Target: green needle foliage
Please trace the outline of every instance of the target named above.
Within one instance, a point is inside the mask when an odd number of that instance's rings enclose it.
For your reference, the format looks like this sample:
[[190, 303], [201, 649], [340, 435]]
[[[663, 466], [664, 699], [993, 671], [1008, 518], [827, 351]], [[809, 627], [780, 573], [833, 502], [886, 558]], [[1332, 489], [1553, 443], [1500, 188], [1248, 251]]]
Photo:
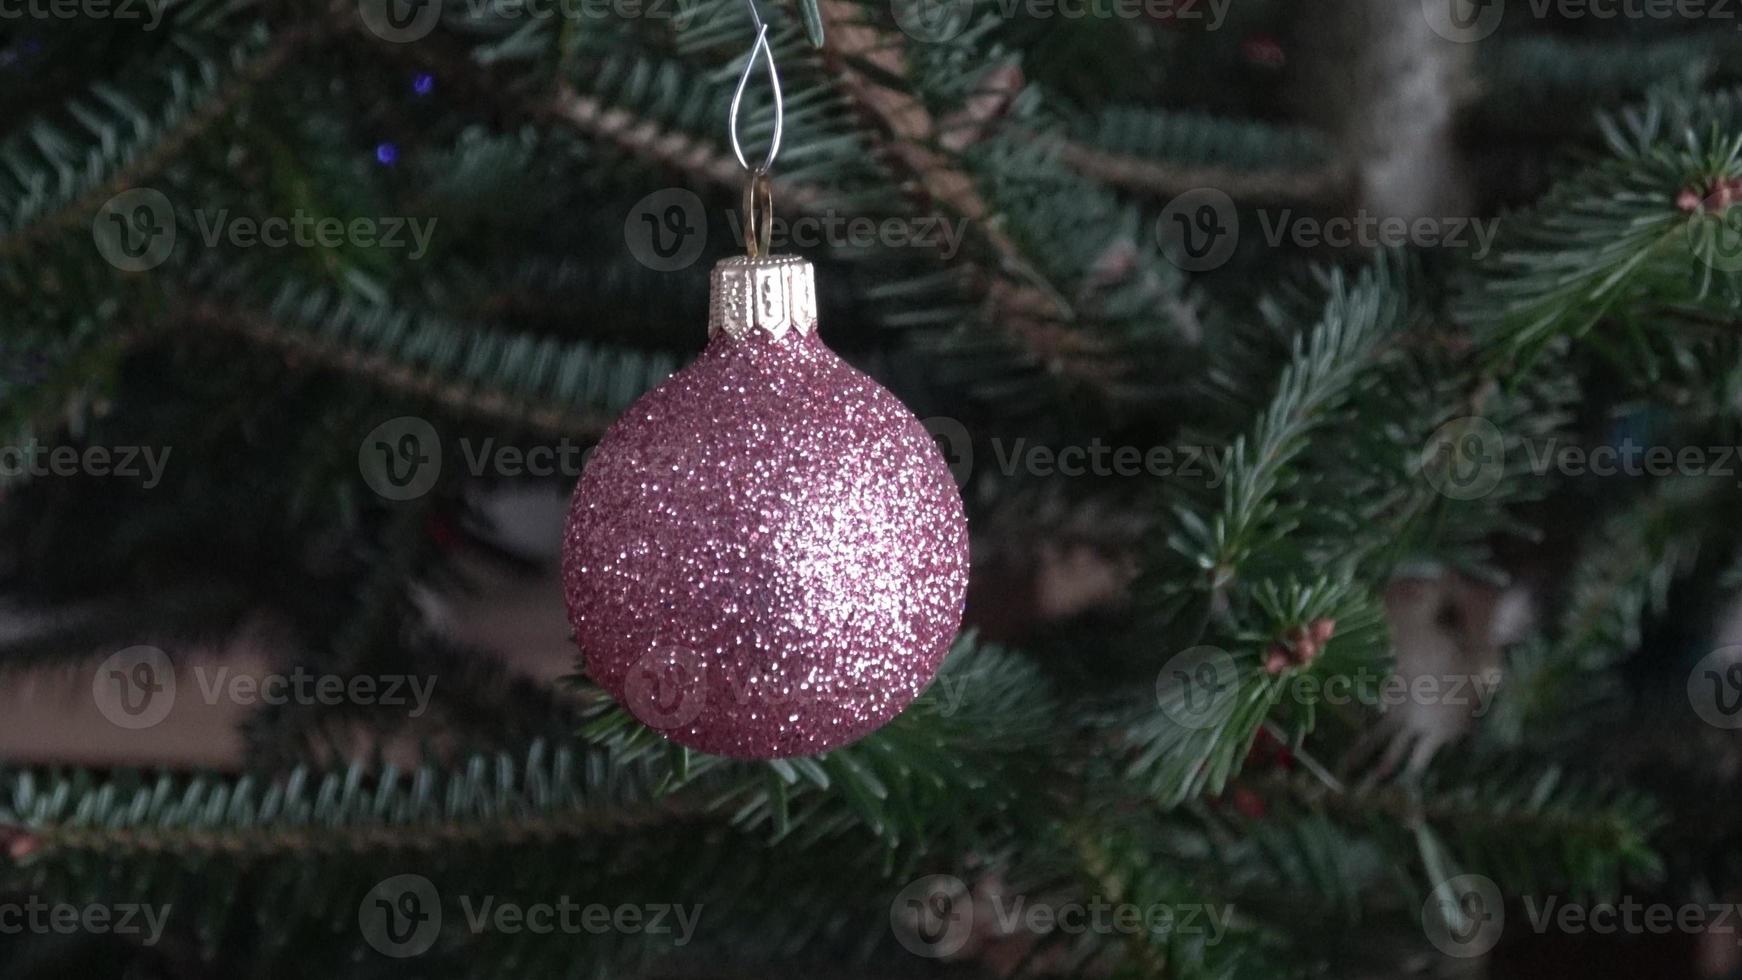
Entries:
[[[81, 932], [0, 937], [8, 975], [245, 976], [1067, 976], [1213, 978], [1392, 976], [1441, 956], [1423, 908], [1448, 877], [1484, 876], [1508, 895], [1728, 894], [1738, 885], [1730, 810], [1707, 801], [1735, 747], [1688, 707], [1687, 671], [1718, 644], [1736, 586], [1735, 481], [1712, 471], [1601, 482], [1533, 461], [1545, 444], [1604, 449], [1631, 438], [1715, 448], [1742, 440], [1742, 102], [1734, 38], [1698, 28], [1645, 42], [1618, 26], [1578, 37], [1506, 28], [1472, 52], [1447, 128], [1472, 148], [1470, 198], [1502, 228], [1494, 254], [1316, 249], [1247, 239], [1227, 266], [1193, 270], [1162, 240], [1176, 194], [1222, 189], [1250, 231], [1254, 208], [1334, 217], [1372, 191], [1372, 148], [1330, 127], [1344, 97], [1307, 90], [1321, 23], [1273, 3], [1244, 4], [1229, 27], [1052, 16], [1018, 4], [761, 3], [786, 100], [775, 210], [817, 268], [824, 337], [954, 440], [979, 566], [966, 629], [928, 692], [876, 734], [816, 758], [734, 761], [677, 748], [579, 674], [556, 685], [527, 676], [517, 652], [454, 637], [450, 604], [493, 577], [557, 603], [556, 562], [494, 524], [503, 490], [567, 491], [576, 473], [518, 482], [452, 465], [420, 499], [386, 500], [358, 460], [367, 433], [401, 415], [427, 419], [443, 439], [585, 446], [704, 345], [705, 268], [739, 249], [741, 175], [725, 122], [753, 32], [743, 0], [617, 7], [438, 2], [417, 38], [383, 37], [374, 4], [185, 0], [152, 28], [103, 17], [0, 26], [0, 461], [21, 447], [173, 446], [162, 487], [0, 466], [0, 726], [59, 680], [88, 693], [95, 663], [126, 646], [227, 650], [248, 639], [341, 679], [424, 674], [442, 681], [426, 718], [353, 704], [260, 706], [240, 722], [240, 757], [215, 769], [0, 759], [0, 908], [14, 900], [167, 909], [162, 935], [147, 943]], [[1211, 473], [1046, 474], [1002, 462], [1012, 440], [1192, 449]], [[417, 255], [376, 244], [273, 248], [225, 234], [225, 220], [418, 220], [432, 233]], [[1440, 725], [1403, 704], [1327, 696], [1415, 672], [1488, 677], [1503, 676], [1491, 713]], [[505, 929], [485, 911], [571, 900], [584, 906], [699, 909], [694, 931]], [[434, 888], [444, 919], [413, 959], [395, 958], [366, 924], [386, 885], [410, 874]], [[632, 240], [655, 204], [706, 237], [688, 267], [661, 269]], [[149, 216], [173, 242], [147, 269], [117, 260], [113, 247]], [[1139, 910], [1139, 925], [1037, 928], [1024, 912]], [[773, 110], [759, 69], [742, 104], [750, 156], [773, 134]], [[1493, 609], [1524, 581], [1540, 611], [1534, 627], [1502, 637]], [[799, 237], [803, 223], [868, 223], [878, 234]], [[1418, 80], [1373, 82], [1375, 98], [1415, 94]], [[1453, 480], [1472, 464], [1491, 478], [1478, 493]], [[885, 229], [951, 231], [897, 242]]]

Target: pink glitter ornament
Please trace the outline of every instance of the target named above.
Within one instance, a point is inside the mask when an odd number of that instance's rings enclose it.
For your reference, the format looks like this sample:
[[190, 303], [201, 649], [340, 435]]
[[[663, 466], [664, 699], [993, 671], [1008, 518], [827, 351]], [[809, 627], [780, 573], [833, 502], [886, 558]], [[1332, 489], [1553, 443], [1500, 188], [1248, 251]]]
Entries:
[[804, 259], [728, 258], [713, 270], [709, 344], [698, 360], [634, 404], [600, 441], [575, 492], [565, 538], [564, 575], [569, 613], [589, 674], [641, 721], [694, 749], [744, 759], [816, 754], [862, 738], [904, 709], [934, 676], [960, 625], [968, 573], [968, 540], [963, 505], [949, 469], [927, 431], [893, 395], [830, 351], [815, 333], [814, 272]]

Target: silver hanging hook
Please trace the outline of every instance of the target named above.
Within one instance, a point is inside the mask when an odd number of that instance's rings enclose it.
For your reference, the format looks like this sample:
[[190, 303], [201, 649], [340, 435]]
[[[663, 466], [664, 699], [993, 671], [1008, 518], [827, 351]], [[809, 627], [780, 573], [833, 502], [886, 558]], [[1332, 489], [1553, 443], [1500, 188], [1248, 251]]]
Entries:
[[[729, 132], [732, 149], [741, 167], [751, 174], [766, 173], [772, 168], [778, 153], [784, 129], [784, 111], [782, 91], [772, 48], [767, 39], [768, 27], [761, 19], [754, 0], [746, 0], [752, 22], [757, 31], [756, 42], [747, 59], [730, 104]], [[739, 134], [739, 118], [742, 100], [759, 54], [766, 65], [773, 94], [774, 128], [767, 154], [761, 166], [753, 168], [745, 158]]]

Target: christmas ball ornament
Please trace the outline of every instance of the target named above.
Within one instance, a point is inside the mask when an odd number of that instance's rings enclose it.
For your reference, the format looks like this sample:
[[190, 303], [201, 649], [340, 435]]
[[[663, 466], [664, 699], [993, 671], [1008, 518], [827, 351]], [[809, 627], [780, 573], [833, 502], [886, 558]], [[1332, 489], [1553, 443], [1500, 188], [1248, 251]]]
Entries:
[[963, 506], [949, 468], [926, 429], [893, 395], [833, 353], [817, 336], [814, 273], [810, 263], [794, 257], [735, 257], [713, 270], [708, 345], [699, 359], [635, 403], [602, 439], [587, 465], [571, 505], [563, 556], [567, 604], [588, 673], [641, 721], [692, 749], [745, 759], [808, 755], [851, 743], [897, 715], [931, 680], [959, 628], [968, 574], [968, 538]]

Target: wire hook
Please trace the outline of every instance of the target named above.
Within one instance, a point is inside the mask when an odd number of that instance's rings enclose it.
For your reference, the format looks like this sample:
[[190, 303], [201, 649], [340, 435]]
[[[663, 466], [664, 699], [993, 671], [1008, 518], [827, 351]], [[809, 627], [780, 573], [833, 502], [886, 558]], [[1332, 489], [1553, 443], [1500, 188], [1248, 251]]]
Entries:
[[[732, 149], [740, 166], [752, 175], [767, 173], [773, 166], [779, 150], [784, 128], [784, 109], [782, 91], [772, 48], [767, 39], [768, 27], [761, 19], [754, 0], [746, 0], [752, 23], [757, 31], [756, 41], [747, 59], [730, 104], [729, 121], [729, 132]], [[770, 144], [763, 163], [758, 167], [752, 167], [747, 161], [743, 151], [739, 131], [739, 118], [742, 101], [759, 54], [766, 66], [773, 94], [774, 126]]]

